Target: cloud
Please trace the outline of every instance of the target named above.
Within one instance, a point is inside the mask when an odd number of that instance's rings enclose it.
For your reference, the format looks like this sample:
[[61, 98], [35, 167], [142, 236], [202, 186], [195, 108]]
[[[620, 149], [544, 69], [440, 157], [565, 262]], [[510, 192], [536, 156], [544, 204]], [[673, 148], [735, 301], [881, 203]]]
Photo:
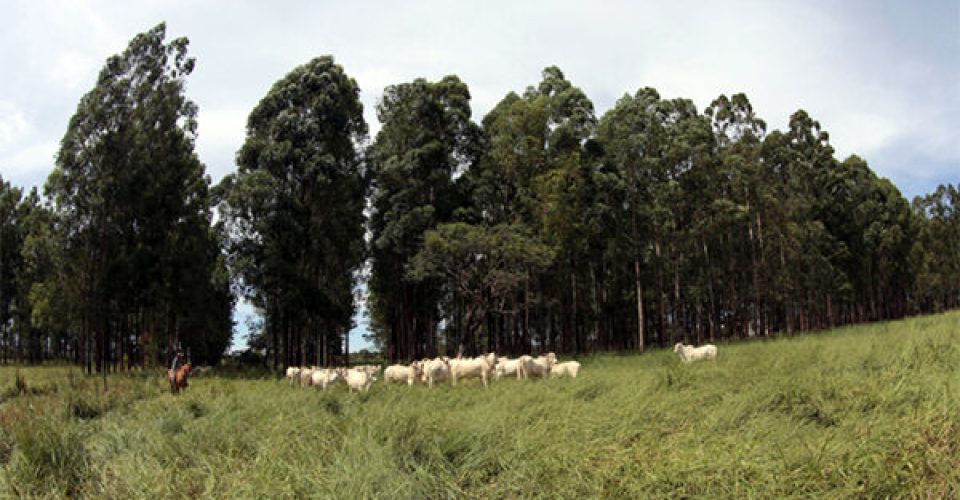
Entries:
[[51, 85], [59, 86], [68, 91], [79, 91], [95, 80], [98, 62], [91, 54], [70, 50], [56, 56], [47, 73], [47, 77]]
[[8, 154], [0, 154], [0, 165], [4, 179], [22, 187], [42, 186], [47, 176], [53, 168], [59, 144], [57, 141], [43, 141], [33, 143], [21, 144], [18, 149], [12, 151]]
[[14, 103], [7, 101], [0, 101], [0, 154], [4, 154], [11, 148], [18, 144], [26, 135], [29, 130], [29, 126], [22, 112]]

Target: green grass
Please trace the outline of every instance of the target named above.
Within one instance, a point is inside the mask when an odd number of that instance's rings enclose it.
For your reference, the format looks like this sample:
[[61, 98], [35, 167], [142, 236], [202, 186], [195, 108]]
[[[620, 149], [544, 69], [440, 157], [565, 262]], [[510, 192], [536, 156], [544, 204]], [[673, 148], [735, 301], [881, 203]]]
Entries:
[[642, 355], [586, 357], [578, 380], [502, 381], [485, 390], [476, 382], [435, 388], [375, 385], [368, 394], [348, 394], [342, 386], [328, 393], [292, 388], [277, 379], [195, 378], [184, 395], [170, 396], [161, 371], [111, 377], [111, 390], [103, 395], [99, 379], [84, 377], [73, 367], [0, 368], [0, 495], [128, 497], [329, 497], [348, 498], [525, 497], [570, 498], [722, 497], [731, 498], [837, 497], [896, 497], [957, 498], [960, 486], [960, 312], [788, 338], [720, 345], [718, 361], [682, 366], [671, 351], [655, 351]]

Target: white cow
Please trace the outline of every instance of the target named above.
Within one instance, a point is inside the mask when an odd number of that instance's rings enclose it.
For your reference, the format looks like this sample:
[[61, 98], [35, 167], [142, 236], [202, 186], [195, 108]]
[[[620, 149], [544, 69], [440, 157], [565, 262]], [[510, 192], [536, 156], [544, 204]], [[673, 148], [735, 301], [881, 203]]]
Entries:
[[320, 388], [325, 391], [327, 387], [334, 385], [342, 380], [339, 369], [317, 369], [312, 372], [311, 380], [313, 385]]
[[486, 355], [473, 358], [458, 358], [449, 361], [452, 384], [455, 386], [458, 379], [475, 378], [480, 378], [484, 386], [487, 387], [487, 381], [497, 362], [494, 352]]
[[300, 368], [291, 366], [287, 368], [286, 372], [286, 376], [291, 386], [298, 382], [299, 378]]
[[349, 392], [351, 392], [355, 389], [359, 391], [367, 392], [372, 384], [377, 379], [374, 375], [363, 369], [353, 368], [355, 369], [341, 369], [341, 375], [347, 384]]
[[450, 377], [451, 370], [449, 357], [439, 357], [428, 361], [424, 366], [423, 372], [421, 376], [423, 381], [427, 383], [429, 387], [433, 386], [434, 381], [441, 381]]
[[707, 344], [699, 347], [695, 347], [691, 345], [685, 345], [681, 343], [676, 343], [674, 347], [674, 352], [678, 354], [682, 362], [687, 363], [702, 360], [715, 360], [717, 356], [717, 347], [711, 344]]
[[299, 372], [300, 382], [301, 387], [305, 387], [311, 385], [312, 381], [312, 374], [315, 368], [314, 366], [310, 368], [301, 368]]
[[494, 376], [498, 380], [504, 376], [515, 376], [519, 380], [521, 372], [519, 369], [519, 359], [510, 359], [506, 357], [499, 357], [494, 370]]
[[375, 376], [377, 374], [381, 371], [381, 367], [378, 365], [357, 365], [351, 369], [362, 371], [366, 373], [371, 376]]
[[572, 378], [576, 378], [578, 374], [581, 364], [575, 361], [566, 361], [568, 362], [559, 363], [553, 366], [552, 367], [550, 373], [552, 377], [570, 376]]
[[556, 364], [556, 356], [552, 351], [536, 358], [526, 355], [520, 357], [518, 369], [520, 372], [520, 378], [541, 377], [546, 377], [550, 372], [554, 364]]
[[389, 366], [384, 371], [384, 382], [388, 384], [392, 382], [405, 383], [410, 386], [419, 378], [422, 372], [421, 362], [417, 361], [408, 366], [399, 364]]

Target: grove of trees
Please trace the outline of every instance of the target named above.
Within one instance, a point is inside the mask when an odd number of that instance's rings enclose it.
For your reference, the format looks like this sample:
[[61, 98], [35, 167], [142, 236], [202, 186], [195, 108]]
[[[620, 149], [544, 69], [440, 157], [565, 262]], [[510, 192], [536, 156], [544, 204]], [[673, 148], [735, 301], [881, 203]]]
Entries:
[[171, 349], [186, 347], [199, 362], [216, 362], [231, 343], [233, 304], [242, 296], [264, 317], [250, 340], [271, 366], [330, 363], [345, 351], [358, 304], [358, 285], [366, 281], [371, 340], [393, 361], [447, 353], [630, 350], [666, 345], [785, 334], [960, 308], [960, 185], [945, 185], [911, 202], [858, 156], [837, 159], [824, 127], [801, 109], [780, 130], [769, 130], [744, 94], [720, 95], [702, 112], [687, 98], [666, 99], [649, 86], [627, 94], [599, 118], [590, 99], [555, 66], [543, 69], [540, 82], [506, 96], [478, 123], [473, 120], [468, 85], [453, 75], [434, 82], [420, 79], [387, 87], [376, 108], [380, 131], [369, 139], [357, 83], [329, 56], [314, 58], [277, 81], [248, 117], [246, 140], [236, 155], [237, 170], [212, 187], [194, 150], [197, 106], [185, 96], [185, 83], [194, 66], [183, 37], [165, 43], [164, 24], [134, 38], [124, 53], [109, 58], [92, 90], [82, 98], [64, 136], [43, 196], [0, 181], [0, 361], [30, 362], [66, 358], [92, 371], [166, 362]]

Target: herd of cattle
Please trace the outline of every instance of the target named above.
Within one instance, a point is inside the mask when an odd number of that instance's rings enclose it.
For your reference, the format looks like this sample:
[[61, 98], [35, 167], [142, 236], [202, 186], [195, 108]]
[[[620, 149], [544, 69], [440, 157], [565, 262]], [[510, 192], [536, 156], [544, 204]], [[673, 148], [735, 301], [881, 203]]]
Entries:
[[[437, 382], [449, 380], [454, 387], [459, 380], [479, 378], [486, 387], [490, 378], [514, 377], [520, 380], [532, 378], [559, 377], [577, 378], [581, 364], [576, 361], [558, 362], [555, 354], [551, 352], [535, 357], [524, 355], [514, 359], [499, 357], [492, 353], [472, 358], [450, 358], [445, 356], [432, 359], [428, 358], [406, 364], [394, 364], [382, 370], [385, 383], [405, 383], [412, 386], [416, 383], [422, 383], [432, 387]], [[343, 382], [350, 391], [367, 391], [378, 378], [382, 367], [375, 365], [362, 365], [350, 368], [288, 367], [285, 375], [291, 385], [312, 386], [325, 390], [330, 387]], [[677, 343], [673, 348], [683, 362], [717, 359], [717, 347], [710, 344], [698, 347]]]
[[[415, 361], [409, 365], [397, 364], [389, 366], [383, 370], [383, 378], [386, 383], [427, 384], [430, 388], [437, 382], [449, 380], [454, 387], [459, 380], [479, 378], [485, 387], [491, 378], [514, 377], [518, 379], [564, 376], [577, 377], [581, 363], [574, 361], [559, 363], [553, 352], [536, 357], [526, 355], [515, 359], [503, 357], [498, 358], [492, 353], [472, 358], [450, 358], [446, 356]], [[288, 367], [286, 376], [292, 385], [297, 384], [303, 387], [314, 386], [325, 390], [330, 386], [343, 382], [350, 390], [367, 391], [380, 373], [382, 367], [374, 365], [362, 365], [351, 368]]]

